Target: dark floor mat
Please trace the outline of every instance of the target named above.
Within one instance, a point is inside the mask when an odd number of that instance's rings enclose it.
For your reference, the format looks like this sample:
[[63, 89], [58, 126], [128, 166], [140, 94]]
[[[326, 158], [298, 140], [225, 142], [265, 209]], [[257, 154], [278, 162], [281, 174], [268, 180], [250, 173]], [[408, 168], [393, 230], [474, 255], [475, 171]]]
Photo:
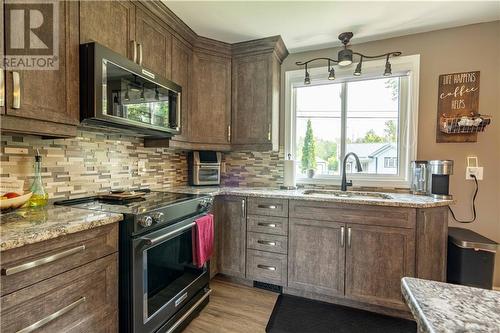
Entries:
[[408, 333], [414, 333], [418, 331], [416, 325], [413, 321], [381, 315], [370, 312], [347, 307], [302, 298], [288, 295], [280, 295], [277, 300], [266, 328], [266, 333]]

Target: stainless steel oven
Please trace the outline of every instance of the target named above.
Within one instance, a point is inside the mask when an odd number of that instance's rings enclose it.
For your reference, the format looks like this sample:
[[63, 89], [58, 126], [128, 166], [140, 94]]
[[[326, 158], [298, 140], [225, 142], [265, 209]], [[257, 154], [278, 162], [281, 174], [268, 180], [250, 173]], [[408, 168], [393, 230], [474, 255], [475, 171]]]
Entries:
[[[200, 215], [192, 217], [134, 239], [131, 244], [133, 257], [132, 264], [133, 279], [132, 283], [133, 315], [133, 332], [156, 332], [162, 327], [162, 332], [174, 332], [182, 323], [184, 317], [192, 313], [195, 309], [211, 293], [208, 288], [209, 278], [209, 263], [198, 269], [193, 263], [193, 250], [192, 229], [194, 222]], [[184, 314], [179, 319], [171, 320], [176, 314]]]

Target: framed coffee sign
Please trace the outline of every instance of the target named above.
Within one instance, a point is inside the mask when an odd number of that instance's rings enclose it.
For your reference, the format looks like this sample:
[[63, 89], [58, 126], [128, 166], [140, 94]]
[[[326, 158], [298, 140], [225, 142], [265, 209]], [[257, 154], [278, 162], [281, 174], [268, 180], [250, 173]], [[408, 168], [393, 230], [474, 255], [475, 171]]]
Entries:
[[[474, 124], [480, 124], [479, 111], [479, 95], [480, 73], [479, 71], [465, 72], [439, 75], [437, 119], [438, 123], [436, 137], [436, 142], [477, 142], [477, 131], [474, 131]], [[461, 125], [470, 125], [467, 127]]]

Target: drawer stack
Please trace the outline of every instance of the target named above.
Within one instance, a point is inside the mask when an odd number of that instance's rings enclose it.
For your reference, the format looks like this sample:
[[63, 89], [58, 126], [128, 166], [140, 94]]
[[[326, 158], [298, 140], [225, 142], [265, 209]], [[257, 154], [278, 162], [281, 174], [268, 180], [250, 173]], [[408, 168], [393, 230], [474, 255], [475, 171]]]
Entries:
[[65, 332], [117, 332], [118, 314], [118, 272], [118, 224], [112, 224], [80, 232], [2, 252], [0, 264], [1, 269], [0, 280], [1, 284], [0, 303], [2, 310], [0, 325], [1, 332]]
[[247, 242], [246, 278], [251, 280], [275, 284], [275, 285], [286, 286], [287, 278], [288, 229], [288, 200], [284, 199], [262, 198], [248, 198], [247, 219]]

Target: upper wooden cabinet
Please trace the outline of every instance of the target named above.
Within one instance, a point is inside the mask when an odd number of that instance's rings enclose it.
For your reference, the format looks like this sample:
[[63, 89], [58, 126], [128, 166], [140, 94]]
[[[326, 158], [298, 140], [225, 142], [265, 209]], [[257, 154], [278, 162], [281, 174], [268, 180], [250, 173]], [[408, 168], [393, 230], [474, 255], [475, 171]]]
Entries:
[[135, 22], [136, 6], [130, 1], [79, 1], [80, 11], [80, 43], [97, 42], [132, 60], [134, 59], [134, 49], [137, 53], [137, 45], [134, 45], [135, 41]]
[[[2, 72], [4, 80], [5, 113], [2, 117], [1, 125], [2, 131], [32, 134], [54, 137], [64, 137], [76, 135], [76, 126], [79, 122], [79, 102], [78, 35], [78, 2], [59, 2], [59, 64], [57, 70], [23, 70]], [[7, 27], [5, 33], [9, 33]], [[7, 21], [6, 27], [10, 26]]]
[[189, 139], [188, 133], [189, 115], [191, 103], [191, 92], [190, 85], [192, 81], [192, 62], [193, 52], [191, 47], [174, 37], [172, 41], [171, 79], [182, 87], [181, 100], [181, 133], [172, 139], [175, 140], [184, 142]]
[[137, 62], [144, 67], [168, 79], [171, 79], [171, 74], [172, 35], [163, 27], [161, 22], [143, 10], [136, 8], [136, 24], [137, 54]]
[[193, 61], [192, 103], [189, 121], [189, 137], [191, 142], [200, 144], [229, 145], [230, 141], [231, 107], [231, 59], [228, 57], [209, 54], [195, 50]]
[[279, 140], [279, 100], [281, 63], [288, 54], [287, 50], [280, 36], [275, 36], [269, 38], [234, 44], [233, 49], [232, 76], [232, 141], [233, 149], [278, 150]]

